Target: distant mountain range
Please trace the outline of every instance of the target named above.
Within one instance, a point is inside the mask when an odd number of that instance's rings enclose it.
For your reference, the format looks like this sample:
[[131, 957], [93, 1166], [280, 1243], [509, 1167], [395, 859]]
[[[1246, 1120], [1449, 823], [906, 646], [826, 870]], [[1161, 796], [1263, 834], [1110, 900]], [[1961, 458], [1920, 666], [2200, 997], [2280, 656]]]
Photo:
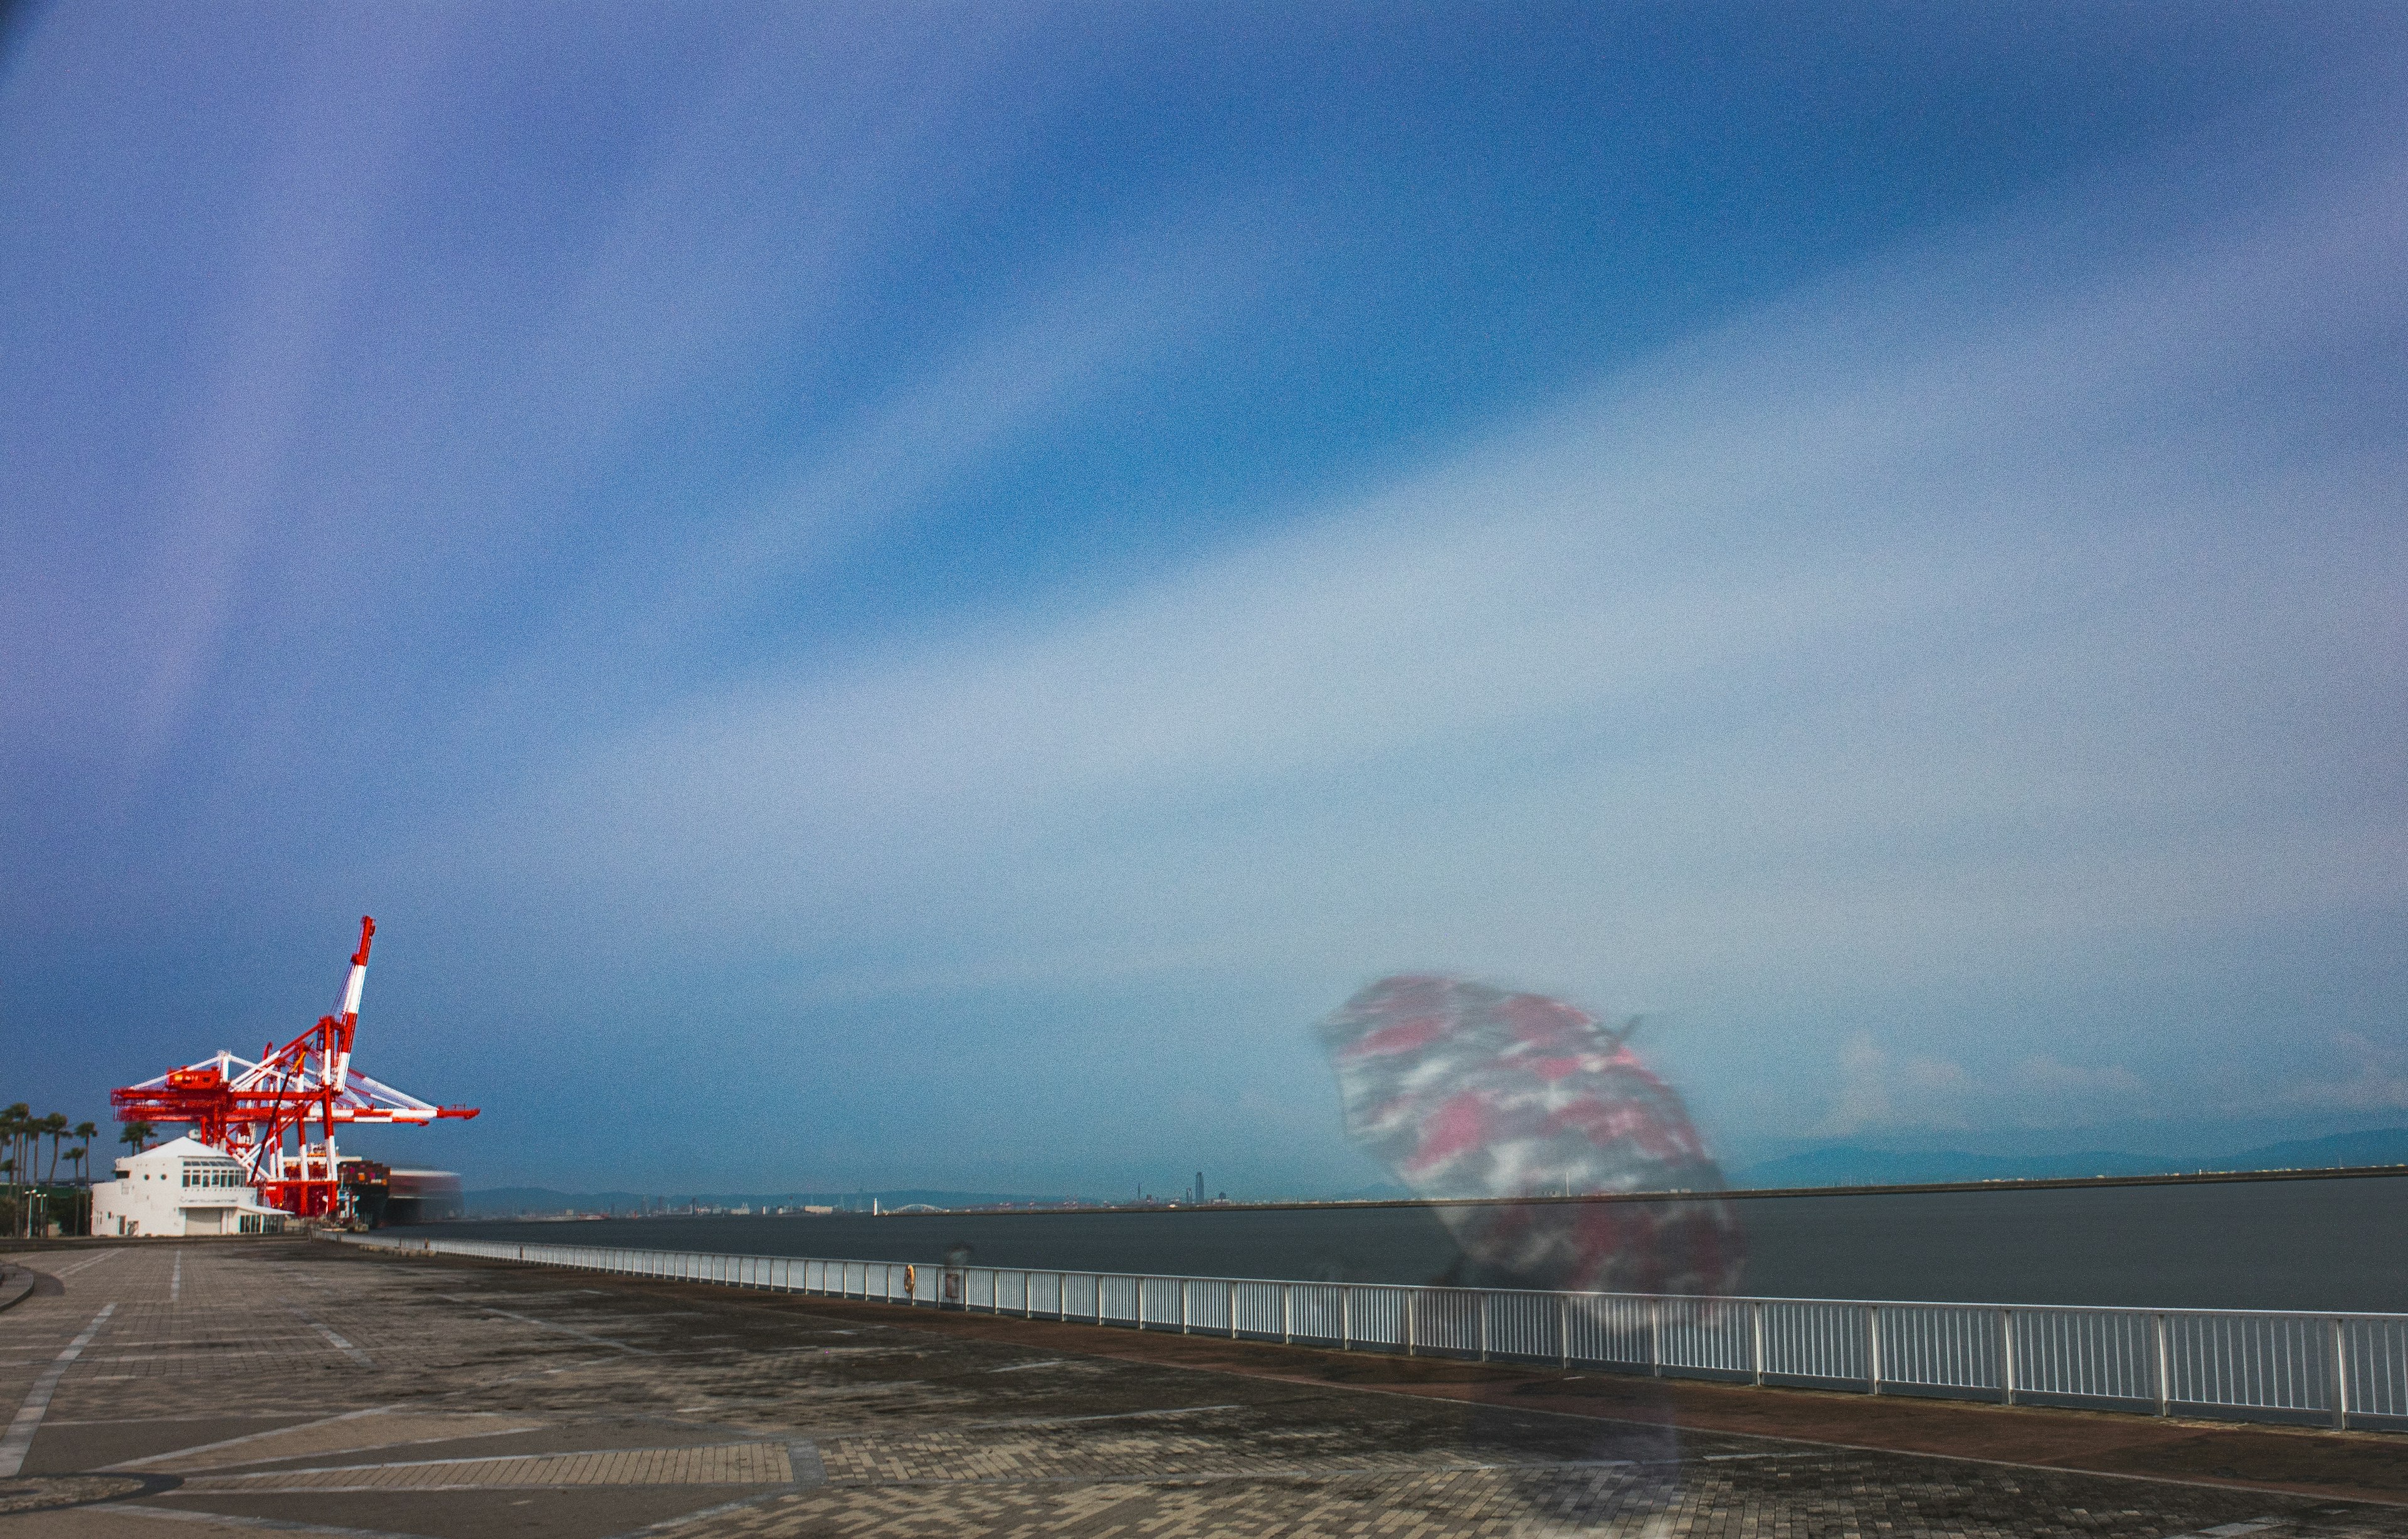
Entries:
[[[2222, 1157], [2168, 1157], [2106, 1150], [2057, 1154], [2001, 1156], [1958, 1151], [1900, 1151], [1841, 1143], [1813, 1148], [1728, 1172], [1732, 1187], [1761, 1189], [2276, 1170], [2301, 1170], [2408, 1164], [2408, 1127], [2274, 1143]], [[886, 1211], [914, 1204], [953, 1209], [1061, 1201], [1025, 1194], [906, 1188], [869, 1192], [678, 1195], [668, 1201], [679, 1206], [771, 1208], [814, 1206], [867, 1211], [873, 1198]], [[660, 1202], [660, 1197], [624, 1191], [569, 1192], [546, 1187], [512, 1187], [467, 1191], [466, 1211], [475, 1215], [535, 1215], [638, 1211]], [[1340, 1194], [1339, 1200], [1399, 1200], [1412, 1195], [1403, 1188], [1383, 1184]]]
[[1984, 1155], [1959, 1151], [1896, 1151], [1841, 1143], [1811, 1149], [1728, 1172], [1732, 1187], [1755, 1189], [2178, 1173], [2182, 1172], [2340, 1168], [2408, 1163], [2408, 1129], [2390, 1129], [2272, 1143], [2222, 1157], [2166, 1157], [2105, 1150], [2009, 1156]]

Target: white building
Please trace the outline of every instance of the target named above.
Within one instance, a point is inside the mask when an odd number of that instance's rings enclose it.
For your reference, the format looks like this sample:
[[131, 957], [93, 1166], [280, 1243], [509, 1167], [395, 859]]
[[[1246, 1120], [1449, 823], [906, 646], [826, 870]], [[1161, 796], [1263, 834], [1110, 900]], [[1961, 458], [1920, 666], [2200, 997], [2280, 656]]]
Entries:
[[253, 1190], [242, 1181], [241, 1167], [228, 1156], [188, 1136], [115, 1160], [116, 1180], [93, 1185], [91, 1232], [96, 1236], [166, 1236], [275, 1232], [283, 1230], [288, 1215], [260, 1204]]

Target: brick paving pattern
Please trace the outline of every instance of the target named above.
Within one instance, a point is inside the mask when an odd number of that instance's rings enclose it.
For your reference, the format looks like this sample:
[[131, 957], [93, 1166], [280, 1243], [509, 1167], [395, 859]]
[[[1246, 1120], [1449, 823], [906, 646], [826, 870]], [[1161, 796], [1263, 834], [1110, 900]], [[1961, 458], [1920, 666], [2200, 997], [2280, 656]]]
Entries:
[[62, 1376], [16, 1481], [0, 1481], [0, 1539], [188, 1539], [298, 1530], [452, 1539], [520, 1532], [585, 1539], [617, 1536], [1025, 1535], [1727, 1535], [1741, 1539], [1901, 1539], [1905, 1535], [2408, 1539], [2408, 1509], [2297, 1494], [2004, 1465], [1517, 1408], [1064, 1350], [1065, 1327], [1047, 1344], [867, 1306], [437, 1259], [380, 1257], [321, 1244], [261, 1241], [49, 1250], [22, 1258], [49, 1281], [0, 1319], [0, 1395], [11, 1415], [74, 1337], [116, 1306]]

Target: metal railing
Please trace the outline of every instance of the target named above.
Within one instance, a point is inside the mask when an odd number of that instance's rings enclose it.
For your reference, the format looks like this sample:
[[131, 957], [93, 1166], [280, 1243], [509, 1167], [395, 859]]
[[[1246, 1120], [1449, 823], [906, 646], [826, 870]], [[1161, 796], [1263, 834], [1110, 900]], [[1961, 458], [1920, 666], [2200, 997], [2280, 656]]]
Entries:
[[345, 1237], [378, 1248], [478, 1258], [848, 1299], [1347, 1349], [1499, 1360], [1756, 1384], [2366, 1428], [2408, 1429], [2408, 1315], [2358, 1315], [1586, 1293], [1137, 1274], [702, 1253], [385, 1235]]

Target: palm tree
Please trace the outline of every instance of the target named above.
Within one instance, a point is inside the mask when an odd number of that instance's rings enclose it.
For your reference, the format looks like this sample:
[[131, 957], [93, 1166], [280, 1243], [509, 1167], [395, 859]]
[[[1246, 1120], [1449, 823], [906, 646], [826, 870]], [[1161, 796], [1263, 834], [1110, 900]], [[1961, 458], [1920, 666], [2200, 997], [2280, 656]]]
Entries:
[[129, 1153], [139, 1153], [154, 1131], [153, 1126], [146, 1122], [132, 1121], [125, 1124], [119, 1136], [119, 1141], [129, 1146]]
[[7, 1164], [15, 1215], [18, 1220], [29, 1223], [29, 1207], [24, 1201], [18, 1176], [23, 1172], [25, 1163], [22, 1157], [22, 1143], [29, 1125], [30, 1105], [19, 1101], [0, 1111], [0, 1137], [5, 1137], [9, 1152]]
[[50, 1154], [45, 1172], [44, 1181], [46, 1185], [53, 1183], [62, 1141], [70, 1134], [71, 1125], [65, 1115], [55, 1112], [45, 1116], [39, 1126], [39, 1134], [50, 1140]]
[[80, 1146], [75, 1153], [73, 1157], [83, 1172], [82, 1179], [86, 1185], [90, 1185], [89, 1169], [90, 1146], [98, 1130], [95, 1124], [88, 1120], [76, 1126], [72, 1133], [80, 1143]]

